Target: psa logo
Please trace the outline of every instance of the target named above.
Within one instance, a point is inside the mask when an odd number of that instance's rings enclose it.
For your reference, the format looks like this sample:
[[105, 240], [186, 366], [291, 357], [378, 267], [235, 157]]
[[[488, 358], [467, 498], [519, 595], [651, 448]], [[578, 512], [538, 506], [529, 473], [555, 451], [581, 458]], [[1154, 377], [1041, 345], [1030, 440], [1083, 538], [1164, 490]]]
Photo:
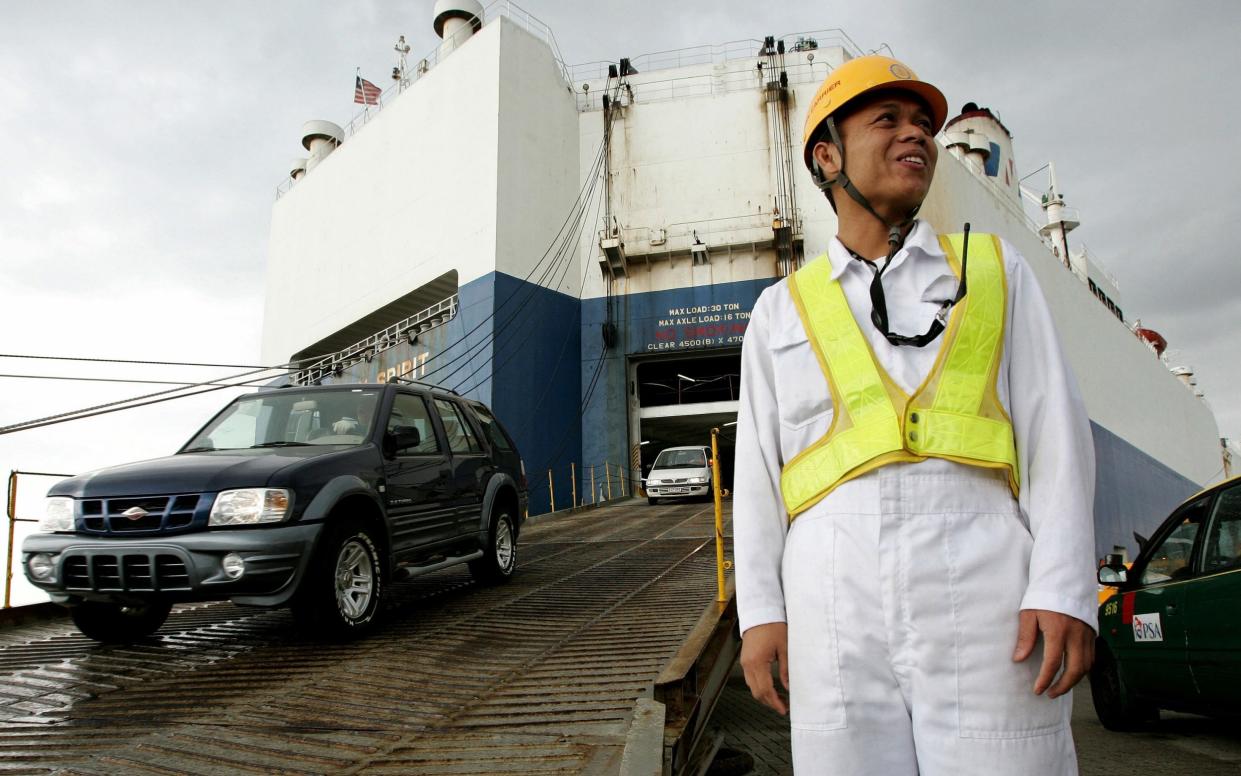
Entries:
[[1134, 615], [1132, 621], [1135, 642], [1163, 642], [1163, 637], [1159, 613]]

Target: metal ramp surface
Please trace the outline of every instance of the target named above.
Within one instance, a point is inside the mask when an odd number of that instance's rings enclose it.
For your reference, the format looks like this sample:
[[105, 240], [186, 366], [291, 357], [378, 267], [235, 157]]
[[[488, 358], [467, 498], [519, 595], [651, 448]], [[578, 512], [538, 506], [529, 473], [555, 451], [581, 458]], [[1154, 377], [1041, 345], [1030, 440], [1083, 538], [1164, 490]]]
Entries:
[[463, 568], [393, 585], [384, 624], [365, 641], [327, 646], [298, 634], [285, 611], [249, 610], [225, 603], [179, 607], [149, 642], [129, 647], [102, 647], [77, 634], [64, 618], [0, 628], [0, 772], [82, 774], [360, 774], [385, 773], [456, 774], [617, 773], [634, 707], [679, 649], [716, 593], [712, 506], [706, 503], [656, 506], [630, 501], [527, 524], [519, 546], [519, 572], [509, 585], [477, 587]]

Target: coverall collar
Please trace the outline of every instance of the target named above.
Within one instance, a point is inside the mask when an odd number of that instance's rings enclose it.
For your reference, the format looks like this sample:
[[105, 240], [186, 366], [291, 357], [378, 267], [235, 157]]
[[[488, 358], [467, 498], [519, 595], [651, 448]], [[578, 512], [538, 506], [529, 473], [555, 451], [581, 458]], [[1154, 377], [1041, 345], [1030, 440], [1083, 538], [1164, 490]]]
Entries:
[[[900, 266], [913, 252], [931, 256], [943, 255], [935, 231], [924, 219], [917, 219], [900, 250], [895, 254], [886, 272], [891, 272]], [[851, 265], [858, 264], [838, 237], [834, 237], [828, 247], [828, 254], [832, 267], [831, 280], [839, 280]]]

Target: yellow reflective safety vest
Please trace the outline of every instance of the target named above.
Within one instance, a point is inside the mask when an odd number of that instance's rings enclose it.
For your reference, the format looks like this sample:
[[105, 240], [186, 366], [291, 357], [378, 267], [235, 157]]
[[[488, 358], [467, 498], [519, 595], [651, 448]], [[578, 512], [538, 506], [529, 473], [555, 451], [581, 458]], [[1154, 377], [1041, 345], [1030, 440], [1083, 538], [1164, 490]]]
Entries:
[[[974, 234], [971, 238], [966, 296], [955, 305], [941, 340], [937, 358], [924, 383], [910, 396], [897, 386], [878, 362], [851, 311], [839, 282], [831, 278], [832, 266], [824, 254], [789, 277], [790, 292], [829, 387], [835, 412], [826, 435], [784, 465], [781, 477], [782, 495], [791, 520], [824, 498], [841, 483], [893, 462], [920, 462], [933, 457], [989, 468], [1005, 469], [1014, 497], [1019, 491], [1018, 463], [1011, 422], [997, 396], [996, 383], [1003, 352], [1007, 289], [1000, 242], [993, 234]], [[960, 275], [959, 253], [963, 236], [940, 235], [941, 243], [954, 274]]]

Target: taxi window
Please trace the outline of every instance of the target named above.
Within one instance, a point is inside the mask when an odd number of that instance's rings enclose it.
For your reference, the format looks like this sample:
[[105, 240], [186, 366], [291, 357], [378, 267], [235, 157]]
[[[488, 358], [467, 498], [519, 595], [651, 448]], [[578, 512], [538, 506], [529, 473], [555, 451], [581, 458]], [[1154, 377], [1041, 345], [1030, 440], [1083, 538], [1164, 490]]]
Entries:
[[1180, 521], [1174, 528], [1147, 557], [1147, 562], [1140, 579], [1142, 585], [1146, 585], [1188, 578], [1193, 572], [1191, 563], [1195, 540], [1207, 516], [1207, 508], [1210, 501], [1209, 497], [1196, 501], [1180, 513]]
[[1241, 486], [1235, 486], [1222, 492], [1218, 497], [1204, 551], [1204, 573], [1210, 573], [1241, 568]]
[[463, 416], [458, 406], [453, 402], [436, 398], [435, 403], [440, 415], [448, 441], [450, 450], [455, 453], [479, 453], [483, 451], [474, 431]]

